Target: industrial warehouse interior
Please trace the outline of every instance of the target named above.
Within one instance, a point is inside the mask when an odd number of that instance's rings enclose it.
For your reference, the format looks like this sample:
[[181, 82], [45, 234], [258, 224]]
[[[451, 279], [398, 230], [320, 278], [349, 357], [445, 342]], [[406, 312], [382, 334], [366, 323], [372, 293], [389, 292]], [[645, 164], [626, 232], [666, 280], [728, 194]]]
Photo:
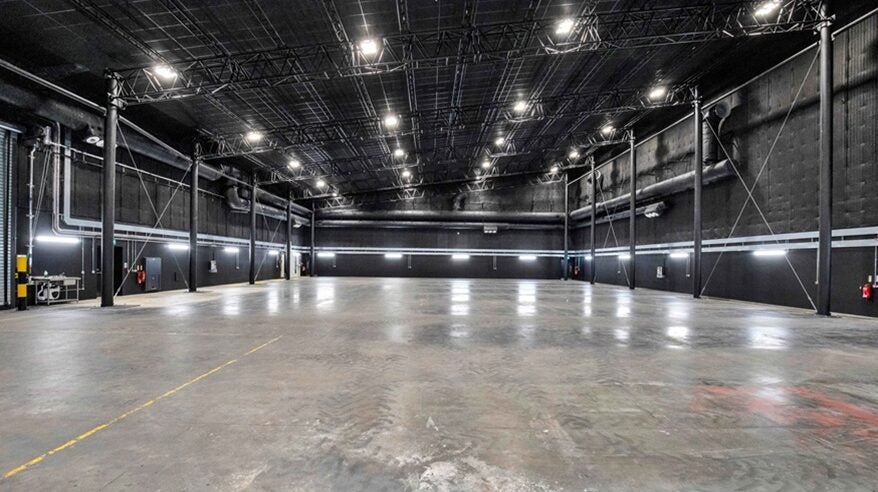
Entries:
[[878, 479], [878, 78], [878, 6], [871, 0], [4, 0], [0, 2], [0, 449], [0, 490], [317, 490], [506, 491], [875, 490]]

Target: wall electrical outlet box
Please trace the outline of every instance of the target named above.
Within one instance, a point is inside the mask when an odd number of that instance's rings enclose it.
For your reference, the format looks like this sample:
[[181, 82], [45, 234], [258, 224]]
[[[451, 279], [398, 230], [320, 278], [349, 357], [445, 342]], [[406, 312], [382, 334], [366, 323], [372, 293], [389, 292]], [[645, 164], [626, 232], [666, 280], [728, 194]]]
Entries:
[[658, 266], [657, 269], [656, 274], [656, 278], [663, 279], [661, 278], [665, 278], [664, 269], [664, 267], [662, 266]]

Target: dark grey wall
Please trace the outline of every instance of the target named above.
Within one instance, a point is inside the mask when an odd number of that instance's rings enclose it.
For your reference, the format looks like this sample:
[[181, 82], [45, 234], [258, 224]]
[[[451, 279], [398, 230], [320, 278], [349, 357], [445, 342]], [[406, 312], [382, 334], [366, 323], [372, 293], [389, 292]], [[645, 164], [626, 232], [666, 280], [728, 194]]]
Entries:
[[367, 254], [338, 254], [333, 258], [317, 257], [317, 276], [417, 277], [464, 278], [510, 278], [533, 279], [560, 279], [563, 273], [561, 258], [542, 257], [534, 261], [522, 261], [516, 256], [473, 256], [465, 260], [454, 260], [448, 255], [405, 255], [400, 259], [387, 259], [383, 255]]
[[[768, 223], [752, 203], [747, 204], [735, 229], [731, 230], [748, 197], [745, 187], [735, 176], [704, 188], [704, 239], [817, 231], [818, 223], [818, 73], [816, 64], [805, 78], [816, 53], [813, 49], [763, 77], [726, 100], [735, 108], [721, 129], [722, 142], [738, 166], [744, 181], [753, 188], [753, 194]], [[834, 229], [878, 226], [878, 196], [875, 192], [878, 175], [878, 20], [875, 15], [837, 37], [835, 47], [835, 106]], [[711, 296], [810, 308], [809, 300], [784, 258], [757, 258], [746, 252], [730, 252], [723, 254], [704, 293]], [[637, 147], [638, 188], [693, 170], [693, 135], [691, 118]], [[859, 289], [873, 272], [876, 251], [872, 248], [836, 248], [833, 252], [833, 310], [878, 317], [875, 302], [861, 299]], [[656, 244], [692, 240], [693, 201], [691, 191], [663, 198], [669, 208], [659, 219], [637, 218], [637, 244]], [[692, 290], [683, 265], [662, 255], [644, 255], [637, 258], [637, 284], [643, 287], [683, 292]], [[622, 155], [601, 168], [604, 176], [599, 201], [628, 192], [630, 178], [628, 156]], [[787, 257], [811, 296], [815, 297], [816, 250], [791, 251]], [[628, 246], [628, 220], [622, 219], [596, 227], [597, 247]], [[626, 281], [616, 257], [597, 257], [597, 281], [623, 285]], [[571, 189], [574, 209], [590, 204], [588, 185], [583, 181]], [[574, 249], [589, 249], [589, 228], [575, 229], [571, 237]], [[719, 255], [712, 253], [704, 255], [704, 277], [705, 281]], [[801, 85], [803, 91], [781, 134], [777, 137]], [[667, 278], [656, 280], [656, 266], [665, 265]], [[767, 163], [757, 184], [756, 179], [768, 157]]]

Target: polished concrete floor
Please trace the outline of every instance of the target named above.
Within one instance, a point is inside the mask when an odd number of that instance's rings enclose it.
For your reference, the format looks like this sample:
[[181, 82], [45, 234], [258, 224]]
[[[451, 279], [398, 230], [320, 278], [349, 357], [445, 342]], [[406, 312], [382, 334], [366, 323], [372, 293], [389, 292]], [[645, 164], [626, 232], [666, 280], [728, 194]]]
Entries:
[[319, 278], [211, 288], [197, 294], [178, 292], [120, 298], [116, 308], [101, 309], [89, 304], [0, 313], [0, 490], [237, 489], [278, 490], [876, 490], [878, 475], [878, 321], [853, 318], [821, 319], [806, 311], [719, 300], [694, 301], [685, 295], [556, 281]]

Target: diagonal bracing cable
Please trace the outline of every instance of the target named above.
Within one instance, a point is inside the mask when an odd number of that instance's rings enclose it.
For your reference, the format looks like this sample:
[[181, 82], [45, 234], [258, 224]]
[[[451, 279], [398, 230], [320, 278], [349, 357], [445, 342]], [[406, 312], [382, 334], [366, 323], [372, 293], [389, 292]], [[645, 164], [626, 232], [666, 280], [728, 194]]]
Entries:
[[[270, 237], [268, 242], [272, 243], [278, 231], [281, 222], [279, 219]], [[255, 276], [257, 279], [265, 260], [267, 255], [263, 255], [263, 256], [257, 269]], [[262, 215], [263, 222], [267, 230], [270, 227], [268, 223], [265, 215]], [[257, 202], [256, 197], [256, 193], [253, 193], [254, 207]]]
[[[168, 201], [165, 205], [160, 214], [158, 214], [158, 219], [153, 228], [154, 229], [159, 226], [164, 215], [168, 210], [176, 195], [183, 186], [185, 180], [192, 168], [191, 162], [187, 167], [185, 173], [172, 193]], [[139, 260], [146, 246], [150, 242], [149, 240], [155, 233], [150, 232], [135, 257], [135, 263]], [[123, 278], [119, 288], [114, 294], [114, 297], [119, 294], [125, 282], [130, 274], [130, 268]], [[121, 134], [124, 142], [124, 135], [120, 126], [119, 133]]]
[[[817, 59], [815, 55], [804, 78], [773, 142], [766, 157], [763, 162], [752, 186], [748, 185], [741, 174], [735, 162], [721, 141], [715, 129], [708, 123], [708, 127], [722, 150], [745, 189], [747, 197], [724, 243], [726, 247], [733, 235], [749, 203], [752, 202], [771, 235], [776, 236], [765, 215], [754, 197], [753, 192], [769, 162], [779, 140], [798, 102], [805, 85]], [[803, 282], [788, 257], [784, 257], [786, 261], [811, 305], [816, 309], [815, 305]], [[700, 294], [705, 293], [709, 283], [725, 251], [721, 251], [710, 272]], [[781, 244], [780, 240], [775, 239], [777, 244]]]
[[[155, 217], [159, 217], [157, 224], [157, 228], [164, 230], [165, 228], [161, 222], [161, 219], [143, 179], [142, 173], [132, 152], [131, 151], [124, 133], [123, 134], [120, 129], [120, 135], [122, 138], [123, 144], [127, 151], [133, 167], [134, 167], [142, 189], [153, 212]], [[175, 264], [175, 266], [183, 279], [184, 285], [188, 288], [188, 282], [187, 275], [179, 264], [176, 255], [170, 255]], [[140, 258], [136, 258], [133, 264]]]

